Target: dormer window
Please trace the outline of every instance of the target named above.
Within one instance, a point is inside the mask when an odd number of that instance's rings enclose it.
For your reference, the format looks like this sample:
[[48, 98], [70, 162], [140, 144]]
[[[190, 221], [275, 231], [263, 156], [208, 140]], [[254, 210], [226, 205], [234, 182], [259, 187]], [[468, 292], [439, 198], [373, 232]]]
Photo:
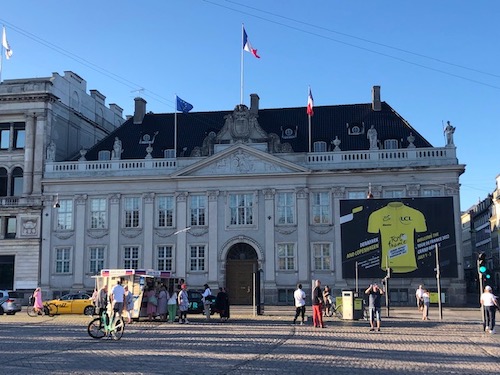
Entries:
[[103, 161], [107, 161], [111, 159], [111, 152], [108, 150], [100, 150], [98, 154], [98, 160]]
[[399, 145], [398, 140], [394, 139], [389, 139], [384, 141], [384, 149], [398, 149], [399, 147]]
[[164, 150], [164, 158], [169, 159], [175, 158], [175, 149], [166, 149], [168, 150]]
[[327, 150], [327, 145], [325, 141], [316, 141], [318, 142], [314, 142], [313, 149], [314, 152], [326, 152]]

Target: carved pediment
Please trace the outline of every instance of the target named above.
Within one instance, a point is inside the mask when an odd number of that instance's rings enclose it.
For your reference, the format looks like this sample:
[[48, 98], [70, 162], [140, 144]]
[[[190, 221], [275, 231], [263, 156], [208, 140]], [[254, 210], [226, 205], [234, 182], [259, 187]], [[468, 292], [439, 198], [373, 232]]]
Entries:
[[222, 143], [227, 142], [232, 143], [240, 141], [245, 143], [260, 142], [268, 139], [268, 134], [259, 126], [257, 119], [257, 114], [251, 113], [245, 105], [240, 104], [236, 106], [234, 112], [225, 116], [225, 123], [223, 127], [216, 137], [215, 142], [218, 143]]
[[242, 145], [236, 145], [226, 150], [206, 159], [183, 170], [179, 171], [178, 175], [188, 176], [203, 176], [226, 175], [253, 174], [299, 173], [308, 171], [307, 169], [295, 164], [281, 159], [275, 156], [241, 144]]

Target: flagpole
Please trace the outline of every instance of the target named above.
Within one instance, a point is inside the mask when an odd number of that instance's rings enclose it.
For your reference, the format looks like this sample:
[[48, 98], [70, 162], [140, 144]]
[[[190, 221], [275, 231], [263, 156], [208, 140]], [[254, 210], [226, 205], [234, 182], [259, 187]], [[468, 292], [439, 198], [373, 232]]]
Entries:
[[244, 47], [243, 43], [244, 35], [244, 25], [242, 22], [242, 30], [241, 35], [242, 35], [240, 47], [241, 52], [240, 65], [241, 63], [240, 70], [241, 75], [240, 80], [240, 104], [243, 104], [243, 100], [244, 80]]
[[309, 141], [309, 153], [311, 153], [311, 116], [309, 113], [308, 118], [308, 125]]
[[177, 104], [178, 98], [177, 100], [177, 95], [175, 95], [175, 106], [174, 125], [174, 153], [176, 159], [177, 157]]

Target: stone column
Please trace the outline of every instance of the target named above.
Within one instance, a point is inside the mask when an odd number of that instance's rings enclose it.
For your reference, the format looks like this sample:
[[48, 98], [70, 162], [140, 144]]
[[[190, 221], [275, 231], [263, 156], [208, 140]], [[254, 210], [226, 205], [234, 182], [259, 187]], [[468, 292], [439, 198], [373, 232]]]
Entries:
[[[176, 235], [176, 265], [175, 270], [176, 277], [185, 279], [187, 270], [186, 268], [187, 260], [187, 245], [186, 241], [187, 231], [182, 231]], [[181, 191], [176, 197], [176, 203], [177, 205], [176, 210], [177, 218], [176, 223], [178, 230], [182, 230], [190, 226], [187, 220], [187, 193]]]
[[144, 205], [143, 224], [144, 232], [144, 240], [143, 263], [143, 267], [146, 269], [157, 269], [153, 264], [154, 260], [154, 254], [155, 250], [153, 247], [153, 241], [154, 219], [154, 193], [148, 193], [143, 195]]
[[120, 262], [119, 255], [119, 244], [121, 215], [120, 214], [120, 194], [115, 194], [110, 197], [109, 227], [109, 261], [108, 259], [109, 268], [123, 268], [123, 264]]
[[33, 165], [35, 135], [35, 120], [33, 115], [26, 115], [25, 122], [25, 140], [24, 161], [23, 184], [23, 195], [31, 195], [33, 188]]
[[218, 228], [218, 201], [219, 191], [210, 191], [207, 193], [208, 197], [208, 224], [209, 228], [208, 239], [208, 285], [219, 285], [218, 274], [219, 276], [219, 261], [218, 256], [219, 252], [217, 240]]
[[333, 192], [333, 210], [334, 238], [332, 252], [332, 257], [334, 262], [332, 266], [335, 273], [335, 281], [336, 285], [343, 284], [341, 285], [346, 285], [346, 281], [343, 279], [342, 264], [343, 264], [342, 259], [341, 233], [340, 216], [340, 199], [344, 198], [345, 192], [345, 188], [341, 187], [336, 187]]
[[86, 268], [85, 259], [84, 255], [86, 251], [85, 244], [85, 233], [86, 207], [87, 195], [77, 195], [75, 198], [75, 247], [73, 252], [74, 254], [73, 258], [75, 267], [74, 268], [74, 280], [73, 289], [82, 289], [84, 286], [84, 272]]
[[304, 283], [307, 286], [311, 279], [310, 275], [311, 265], [310, 257], [311, 257], [309, 230], [309, 193], [307, 188], [300, 188], [296, 190], [297, 216], [297, 256], [298, 272], [299, 281]]
[[41, 182], [45, 157], [45, 149], [46, 145], [45, 141], [45, 131], [47, 119], [45, 115], [40, 114], [35, 117], [36, 121], [35, 130], [36, 128], [35, 137], [35, 142], [33, 170], [33, 194], [41, 194]]
[[275, 276], [276, 270], [275, 261], [276, 257], [275, 234], [275, 214], [274, 210], [275, 204], [275, 189], [263, 189], [264, 199], [265, 225], [264, 224], [265, 233], [264, 254], [265, 252], [264, 284], [270, 288], [275, 286]]
[[39, 273], [40, 285], [43, 291], [44, 290], [50, 289], [50, 277], [53, 267], [51, 267], [52, 252], [51, 235], [53, 227], [53, 217], [56, 216], [54, 211], [52, 208], [52, 201], [46, 202], [44, 200], [41, 214], [40, 239], [41, 243], [40, 250], [41, 251], [40, 258]]

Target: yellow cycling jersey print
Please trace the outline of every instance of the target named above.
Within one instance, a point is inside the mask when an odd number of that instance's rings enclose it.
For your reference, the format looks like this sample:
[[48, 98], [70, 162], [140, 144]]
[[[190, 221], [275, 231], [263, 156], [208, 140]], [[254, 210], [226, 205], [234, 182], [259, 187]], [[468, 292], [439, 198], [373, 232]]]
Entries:
[[415, 233], [427, 232], [425, 216], [419, 211], [413, 208], [407, 206], [400, 202], [390, 202], [386, 206], [371, 213], [368, 219], [368, 233], [380, 233], [381, 255], [380, 269], [386, 270], [388, 266], [396, 273], [406, 273], [411, 272], [417, 269], [417, 264], [415, 248]]

